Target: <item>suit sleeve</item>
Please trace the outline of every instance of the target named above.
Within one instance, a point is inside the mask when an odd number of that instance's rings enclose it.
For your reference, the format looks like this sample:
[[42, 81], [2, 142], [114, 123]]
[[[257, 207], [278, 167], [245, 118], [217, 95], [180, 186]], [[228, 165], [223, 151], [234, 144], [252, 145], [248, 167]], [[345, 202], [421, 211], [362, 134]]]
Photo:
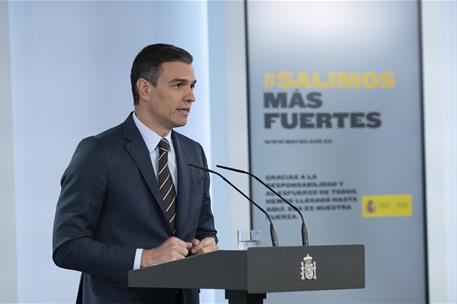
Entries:
[[[197, 230], [196, 239], [202, 239], [209, 236], [214, 237], [217, 243], [218, 241], [217, 236], [217, 232], [215, 228], [213, 214], [211, 208], [211, 201], [209, 192], [210, 184], [210, 178], [208, 172], [204, 172], [203, 183], [203, 197], [202, 206], [199, 219]], [[200, 147], [201, 151], [202, 159], [202, 165], [204, 168], [208, 168], [207, 163], [206, 157], [202, 147]]]
[[108, 174], [109, 168], [106, 160], [108, 155], [95, 137], [91, 137], [83, 140], [78, 146], [68, 167], [64, 173], [61, 182], [61, 192], [57, 204], [53, 232], [53, 260], [57, 266], [88, 273], [100, 279], [122, 287], [127, 287], [127, 281], [128, 271], [132, 269], [134, 261], [135, 249], [117, 246], [111, 246], [95, 240], [94, 238], [100, 216], [103, 211], [106, 189], [108, 185]]

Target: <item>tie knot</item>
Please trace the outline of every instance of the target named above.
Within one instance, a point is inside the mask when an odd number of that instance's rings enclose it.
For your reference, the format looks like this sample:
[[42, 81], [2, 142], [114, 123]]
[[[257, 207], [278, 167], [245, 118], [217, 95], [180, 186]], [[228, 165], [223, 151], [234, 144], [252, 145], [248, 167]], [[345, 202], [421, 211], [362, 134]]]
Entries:
[[164, 150], [162, 151], [168, 152], [169, 148], [169, 143], [167, 139], [163, 138], [162, 138], [159, 143], [158, 145], [159, 149]]

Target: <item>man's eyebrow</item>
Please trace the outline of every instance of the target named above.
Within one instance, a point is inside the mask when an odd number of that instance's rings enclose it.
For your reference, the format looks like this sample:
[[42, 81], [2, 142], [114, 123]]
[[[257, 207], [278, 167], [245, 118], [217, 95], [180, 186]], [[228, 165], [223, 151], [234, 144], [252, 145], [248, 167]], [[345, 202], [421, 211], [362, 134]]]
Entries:
[[[171, 80], [170, 79], [169, 83], [187, 83], [190, 81], [187, 79], [176, 78]], [[193, 79], [192, 84], [194, 84], [198, 81], [196, 80], [194, 80]]]

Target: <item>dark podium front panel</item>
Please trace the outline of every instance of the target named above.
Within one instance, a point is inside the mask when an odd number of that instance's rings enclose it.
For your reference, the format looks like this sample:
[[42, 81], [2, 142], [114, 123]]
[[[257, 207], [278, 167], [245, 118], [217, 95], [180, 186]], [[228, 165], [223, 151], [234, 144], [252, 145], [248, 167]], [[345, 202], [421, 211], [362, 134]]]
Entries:
[[[167, 263], [147, 268], [129, 271], [129, 287], [174, 288], [202, 288], [236, 290], [244, 290], [251, 294], [294, 291], [365, 288], [365, 269], [364, 245], [339, 245], [337, 246], [277, 247], [268, 247], [250, 248], [246, 251], [230, 250], [222, 250], [207, 254], [192, 256], [182, 260]], [[303, 278], [302, 262], [307, 255], [315, 262], [315, 270], [311, 279]]]
[[206, 254], [193, 256], [177, 261], [162, 264], [146, 268], [135, 270], [129, 272], [129, 287], [146, 287], [169, 288], [199, 288], [222, 289], [231, 289], [242, 290], [246, 288], [247, 282], [246, 272], [247, 268], [247, 251], [229, 251], [222, 250]]
[[[293, 291], [312, 290], [348, 289], [365, 287], [365, 272], [364, 247], [361, 245], [350, 245], [348, 246], [320, 246], [298, 247], [277, 247], [272, 250], [268, 250], [271, 248], [254, 248], [248, 251], [248, 276], [248, 293]], [[308, 253], [316, 263], [316, 279], [301, 281], [301, 262]]]

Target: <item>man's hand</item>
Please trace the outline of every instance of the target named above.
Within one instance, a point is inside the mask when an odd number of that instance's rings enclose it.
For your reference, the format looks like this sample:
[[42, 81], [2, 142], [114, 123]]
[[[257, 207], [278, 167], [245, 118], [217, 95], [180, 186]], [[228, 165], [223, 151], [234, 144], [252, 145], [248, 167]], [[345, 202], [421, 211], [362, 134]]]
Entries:
[[147, 267], [163, 263], [177, 260], [185, 258], [188, 254], [188, 250], [192, 247], [192, 243], [185, 242], [177, 237], [170, 237], [163, 243], [158, 247], [150, 249], [145, 249], [142, 251], [140, 268]]
[[218, 246], [215, 241], [216, 240], [212, 237], [207, 237], [201, 240], [195, 239], [192, 242], [192, 254], [198, 254], [207, 253], [219, 250]]

